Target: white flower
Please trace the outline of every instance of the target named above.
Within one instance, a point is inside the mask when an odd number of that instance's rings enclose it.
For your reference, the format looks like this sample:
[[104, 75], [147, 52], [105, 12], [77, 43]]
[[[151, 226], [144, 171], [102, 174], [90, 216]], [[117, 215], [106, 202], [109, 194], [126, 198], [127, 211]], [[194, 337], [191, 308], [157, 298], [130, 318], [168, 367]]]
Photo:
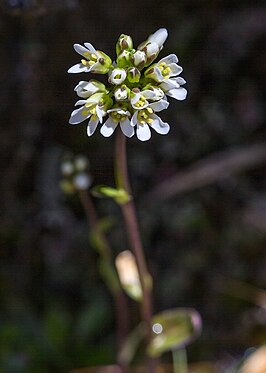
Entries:
[[131, 104], [134, 109], [139, 110], [146, 108], [149, 104], [148, 99], [152, 99], [155, 95], [155, 93], [150, 90], [143, 90], [145, 91], [132, 92]]
[[114, 132], [119, 123], [120, 127], [125, 136], [130, 137], [134, 136], [134, 129], [131, 124], [129, 119], [131, 115], [129, 111], [122, 107], [119, 107], [108, 110], [109, 117], [103, 125], [100, 130], [101, 134], [105, 137], [107, 137], [111, 136]]
[[78, 96], [83, 98], [87, 98], [97, 92], [103, 92], [108, 93], [104, 84], [96, 80], [93, 80], [93, 79], [88, 82], [86, 81], [80, 81], [76, 87], [74, 89]]
[[104, 53], [100, 51], [96, 51], [92, 44], [88, 43], [84, 43], [85, 47], [79, 44], [74, 44], [74, 50], [78, 53], [85, 58], [81, 60], [81, 63], [75, 65], [68, 69], [68, 73], [72, 73], [89, 72], [104, 74], [108, 72], [112, 63], [111, 58]]
[[117, 87], [114, 92], [114, 96], [116, 101], [123, 101], [127, 99], [128, 98], [129, 90], [126, 85], [123, 84], [121, 87]]
[[183, 78], [179, 77], [177, 77], [172, 79], [167, 79], [160, 84], [160, 88], [164, 91], [167, 96], [168, 94], [168, 96], [178, 100], [183, 100], [185, 99], [187, 95], [187, 90], [184, 88], [180, 86], [186, 83], [186, 82]]
[[84, 190], [88, 189], [88, 188], [91, 184], [91, 179], [88, 174], [84, 173], [80, 173], [73, 177], [73, 183], [77, 190]]
[[157, 30], [154, 34], [150, 35], [147, 40], [142, 43], [138, 46], [138, 50], [144, 51], [146, 55], [147, 59], [145, 66], [147, 66], [152, 62], [153, 62], [158, 55], [160, 51], [163, 47], [163, 45], [168, 35], [168, 31], [164, 28], [160, 28], [162, 29]]
[[176, 55], [172, 54], [167, 56], [162, 59], [157, 63], [149, 67], [145, 72], [145, 76], [152, 79], [157, 82], [163, 82], [163, 81], [168, 79], [171, 77], [179, 75], [183, 70], [181, 66], [177, 65], [178, 59]]
[[134, 65], [135, 66], [140, 68], [144, 67], [147, 58], [145, 52], [138, 50], [132, 55], [132, 61]]
[[163, 135], [168, 133], [170, 129], [169, 124], [162, 121], [160, 117], [155, 114], [155, 113], [163, 110], [167, 108], [170, 104], [165, 100], [162, 100], [148, 104], [145, 108], [135, 111], [132, 117], [131, 122], [131, 126], [137, 126], [136, 133], [138, 139], [142, 141], [146, 141], [151, 138], [151, 134], [150, 127], [151, 127], [158, 133]]
[[125, 70], [124, 69], [116, 68], [115, 68], [111, 73], [109, 77], [109, 82], [113, 84], [118, 85], [122, 83], [126, 78], [127, 74]]
[[99, 122], [101, 123], [103, 122], [103, 118], [107, 113], [108, 108], [112, 105], [112, 101], [106, 94], [102, 93], [96, 93], [86, 100], [81, 100], [77, 101], [75, 105], [84, 105], [79, 108], [73, 111], [70, 118], [69, 123], [74, 125], [82, 122], [87, 119], [90, 119], [87, 128], [87, 133], [89, 137], [94, 133]]

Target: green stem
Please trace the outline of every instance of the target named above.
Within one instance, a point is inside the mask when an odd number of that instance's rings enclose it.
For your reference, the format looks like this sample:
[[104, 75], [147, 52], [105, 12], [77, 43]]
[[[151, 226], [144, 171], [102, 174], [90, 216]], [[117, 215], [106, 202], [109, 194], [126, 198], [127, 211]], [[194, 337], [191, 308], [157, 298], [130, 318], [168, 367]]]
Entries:
[[[135, 256], [139, 273], [143, 296], [141, 304], [141, 310], [142, 318], [146, 327], [147, 343], [148, 344], [151, 338], [152, 298], [152, 294], [151, 287], [152, 287], [150, 275], [148, 271], [145, 258], [139, 231], [139, 227], [129, 181], [127, 166], [126, 143], [126, 138], [120, 130], [119, 128], [116, 133], [115, 160], [115, 173], [117, 188], [122, 188], [132, 197], [128, 202], [121, 205], [123, 215], [125, 222], [128, 237], [130, 242], [131, 248]], [[155, 360], [149, 360], [148, 367], [148, 372], [153, 373], [156, 368], [156, 364]]]
[[184, 347], [183, 349], [173, 350], [172, 349], [173, 363], [174, 369], [174, 373], [188, 373], [188, 369], [187, 358], [186, 350]]
[[[89, 226], [92, 231], [96, 232], [100, 240], [98, 240], [101, 247], [96, 248], [103, 259], [103, 260], [107, 261], [116, 274], [116, 270], [112, 262], [111, 248], [107, 239], [105, 235], [100, 228], [99, 223], [99, 219], [92, 199], [88, 191], [80, 190], [79, 192], [79, 196], [87, 218]], [[120, 351], [124, 344], [126, 338], [128, 334], [129, 330], [128, 307], [126, 298], [121, 288], [117, 286], [112, 286], [112, 285], [107, 277], [106, 281], [109, 288], [112, 293], [114, 301], [116, 318], [117, 330], [118, 357]], [[124, 363], [120, 365], [122, 373], [128, 373], [128, 367]]]

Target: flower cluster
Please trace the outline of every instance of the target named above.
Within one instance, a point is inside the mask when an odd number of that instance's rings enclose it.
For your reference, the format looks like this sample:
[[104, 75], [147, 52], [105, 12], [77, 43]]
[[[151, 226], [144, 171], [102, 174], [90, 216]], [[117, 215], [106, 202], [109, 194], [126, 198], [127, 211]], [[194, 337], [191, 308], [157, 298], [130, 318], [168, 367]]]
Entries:
[[85, 190], [91, 186], [92, 180], [91, 176], [88, 170], [89, 168], [89, 161], [85, 156], [81, 155], [74, 156], [71, 154], [67, 154], [64, 158], [61, 165], [61, 169], [62, 179], [60, 185], [64, 193], [68, 194], [72, 194], [78, 191]]
[[130, 36], [122, 34], [117, 41], [116, 48], [117, 59], [113, 63], [110, 57], [103, 52], [95, 49], [90, 43], [78, 44], [74, 44], [74, 50], [82, 56], [81, 62], [71, 67], [67, 72], [72, 73], [88, 72], [102, 74], [108, 74], [108, 86], [94, 79], [87, 81], [80, 81], [74, 90], [80, 98], [75, 105], [80, 107], [72, 112], [69, 123], [75, 125], [88, 119], [87, 133], [90, 137], [95, 131], [98, 124], [102, 124], [100, 131], [103, 136], [108, 137], [112, 135], [118, 124], [125, 136], [132, 137], [135, 133], [140, 141], [150, 140], [152, 127], [158, 134], [168, 134], [170, 127], [156, 114], [170, 106], [166, 96], [179, 100], [185, 100], [187, 93], [186, 89], [181, 86], [187, 82], [179, 76], [183, 69], [178, 64], [178, 59], [175, 54], [171, 54], [154, 63], [168, 35], [167, 29], [159, 29], [135, 49], [133, 47], [133, 42]]

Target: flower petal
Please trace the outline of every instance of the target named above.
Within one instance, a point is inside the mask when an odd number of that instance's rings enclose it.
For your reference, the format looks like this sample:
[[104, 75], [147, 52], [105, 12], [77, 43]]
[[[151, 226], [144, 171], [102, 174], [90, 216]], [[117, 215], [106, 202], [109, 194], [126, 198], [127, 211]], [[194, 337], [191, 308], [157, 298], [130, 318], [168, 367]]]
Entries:
[[83, 46], [79, 44], [74, 44], [73, 46], [75, 51], [82, 56], [84, 56], [84, 53], [88, 52], [88, 49]]
[[144, 141], [146, 141], [150, 139], [151, 137], [151, 132], [149, 127], [148, 124], [139, 124], [138, 122], [137, 127], [136, 134], [139, 140]]
[[160, 85], [160, 88], [164, 90], [165, 91], [167, 91], [174, 88], [179, 88], [179, 83], [175, 80], [178, 78], [174, 78], [172, 79], [167, 79], [163, 81]]
[[142, 95], [147, 99], [151, 99], [156, 96], [156, 93], [151, 90], [145, 90], [141, 92], [141, 96]]
[[81, 63], [77, 63], [79, 64], [73, 65], [73, 66], [69, 68], [67, 72], [70, 73], [76, 73], [87, 72], [88, 70], [88, 68]]
[[75, 106], [82, 105], [86, 104], [87, 100], [78, 100], [75, 104]]
[[181, 77], [177, 77], [172, 79], [174, 80], [180, 85], [182, 85], [186, 83], [185, 79], [184, 79]]
[[184, 100], [186, 98], [187, 94], [187, 90], [184, 88], [183, 88], [179, 87], [181, 88], [172, 89], [165, 93], [168, 95], [168, 96], [178, 100]]
[[81, 108], [74, 110], [71, 114], [71, 118], [70, 116], [69, 123], [72, 124], [78, 124], [82, 122], [91, 116], [91, 114], [88, 110], [88, 113], [86, 115], [82, 115], [85, 113], [85, 109], [83, 105]]
[[120, 122], [120, 127], [125, 136], [129, 137], [129, 138], [133, 136], [134, 134], [134, 129], [131, 124], [128, 118], [124, 119], [126, 120]]
[[162, 121], [161, 118], [154, 114], [150, 117], [152, 117], [153, 121], [150, 125], [158, 134], [162, 134], [163, 135], [168, 133], [170, 129], [170, 127], [168, 123]]
[[155, 102], [149, 105], [149, 106], [153, 111], [158, 112], [168, 108], [169, 104], [169, 102], [165, 100], [162, 100]]
[[119, 123], [115, 122], [109, 117], [103, 125], [100, 130], [100, 132], [104, 137], [108, 137], [112, 135], [114, 131], [118, 124]]
[[178, 62], [178, 59], [176, 55], [175, 54], [171, 54], [161, 59], [158, 63], [158, 64], [163, 63], [163, 62], [167, 64], [176, 63]]
[[97, 52], [91, 43], [86, 42], [85, 44], [84, 42], [85, 47], [91, 52], [96, 54], [97, 55], [99, 54]]
[[107, 112], [102, 109], [97, 105], [96, 106], [96, 113], [99, 119], [100, 123], [104, 122], [103, 121], [103, 117], [107, 114], [105, 113]]
[[137, 118], [138, 112], [136, 111], [133, 115], [131, 119], [131, 124], [130, 122], [131, 126], [133, 126], [137, 125]]
[[88, 124], [87, 129], [87, 135], [89, 136], [93, 135], [93, 134], [95, 131], [99, 122], [99, 119], [98, 118], [94, 119], [91, 118]]
[[167, 29], [163, 28], [161, 28], [154, 33], [148, 37], [148, 41], [156, 43], [159, 47], [163, 47], [162, 46], [167, 38], [168, 34]]
[[169, 64], [169, 66], [171, 70], [170, 77], [173, 76], [179, 75], [183, 70], [184, 69], [180, 66], [174, 63], [170, 63], [172, 64]]

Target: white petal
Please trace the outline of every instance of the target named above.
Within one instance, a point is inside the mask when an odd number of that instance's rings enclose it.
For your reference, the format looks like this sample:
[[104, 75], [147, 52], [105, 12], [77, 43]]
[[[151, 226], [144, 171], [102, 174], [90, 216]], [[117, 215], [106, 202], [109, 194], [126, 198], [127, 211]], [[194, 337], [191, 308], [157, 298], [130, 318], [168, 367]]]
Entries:
[[150, 125], [156, 132], [163, 135], [168, 133], [170, 129], [170, 127], [168, 123], [162, 121], [157, 115], [154, 114], [150, 117], [152, 117], [153, 121]]
[[96, 54], [97, 56], [97, 53], [95, 49], [91, 43], [86, 42], [85, 44], [84, 42], [85, 47], [91, 52]]
[[109, 117], [103, 125], [100, 130], [100, 132], [104, 137], [108, 137], [112, 135], [114, 131], [117, 126], [118, 123], [113, 121], [110, 117]]
[[96, 108], [96, 113], [99, 119], [100, 123], [104, 122], [103, 121], [103, 117], [106, 115], [106, 111], [102, 109], [97, 105]]
[[84, 53], [88, 52], [88, 49], [83, 46], [79, 44], [74, 44], [74, 46], [73, 46], [76, 52], [81, 55], [84, 56]]
[[138, 102], [141, 95], [140, 93], [136, 93], [132, 98], [131, 100], [131, 104], [134, 105]]
[[149, 105], [149, 106], [153, 111], [158, 112], [159, 112], [163, 110], [168, 108], [169, 104], [170, 103], [165, 100], [162, 100], [155, 102]]
[[82, 105], [86, 104], [87, 100], [78, 100], [75, 104], [75, 106]]
[[88, 70], [88, 68], [81, 63], [77, 63], [79, 64], [73, 65], [73, 66], [69, 68], [67, 72], [70, 73], [74, 73], [87, 72]]
[[167, 63], [165, 64], [177, 63], [178, 61], [178, 59], [176, 55], [175, 54], [171, 54], [161, 59], [158, 63], [159, 64], [163, 62]]
[[186, 83], [185, 79], [184, 79], [181, 77], [177, 77], [172, 79], [174, 80], [180, 85], [182, 85]]
[[70, 116], [69, 123], [72, 124], [77, 124], [82, 122], [91, 116], [91, 113], [88, 112], [88, 114], [86, 116], [82, 115], [82, 111], [84, 110], [84, 106], [81, 107], [81, 108], [74, 110], [71, 114], [71, 118]]
[[171, 70], [170, 76], [172, 76], [179, 75], [183, 70], [184, 69], [180, 66], [174, 63], [170, 63], [172, 64], [169, 64], [169, 66]]
[[120, 122], [120, 127], [125, 136], [130, 137], [132, 137], [134, 134], [134, 129], [130, 123], [129, 119], [127, 117], [125, 120]]
[[94, 134], [92, 133], [94, 133], [99, 122], [99, 121], [98, 117], [97, 119], [93, 119], [91, 118], [88, 124], [87, 129], [87, 135], [90, 136]]
[[138, 112], [136, 111], [133, 115], [131, 119], [131, 126], [135, 126], [137, 123], [137, 118]]
[[146, 99], [150, 99], [156, 96], [156, 93], [151, 90], [145, 90], [141, 92], [141, 95], [145, 97]]
[[184, 88], [180, 88], [182, 87], [176, 89], [172, 89], [165, 93], [171, 97], [178, 100], [184, 100], [186, 98], [187, 94], [187, 90]]
[[160, 48], [164, 43], [167, 38], [168, 34], [167, 29], [163, 28], [161, 28], [158, 30], [153, 34], [148, 37], [148, 41], [157, 43]]
[[151, 137], [151, 132], [149, 127], [146, 123], [144, 124], [140, 124], [138, 123], [137, 127], [136, 134], [139, 140], [144, 141], [146, 141], [150, 139]]
[[174, 88], [179, 88], [179, 83], [175, 80], [178, 78], [173, 78], [175, 79], [167, 79], [165, 80], [160, 84], [160, 88], [164, 90], [165, 91], [167, 91]]

